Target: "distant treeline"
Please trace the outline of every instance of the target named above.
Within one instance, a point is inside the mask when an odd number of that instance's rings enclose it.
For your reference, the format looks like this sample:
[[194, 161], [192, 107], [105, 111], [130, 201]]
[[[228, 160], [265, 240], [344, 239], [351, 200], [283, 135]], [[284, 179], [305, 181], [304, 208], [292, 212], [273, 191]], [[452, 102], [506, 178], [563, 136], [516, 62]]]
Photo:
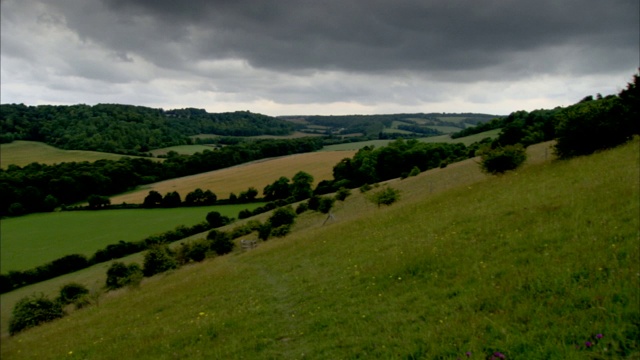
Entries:
[[[458, 114], [452, 113], [418, 113], [414, 114], [395, 114], [373, 115], [342, 115], [322, 116], [318, 115], [310, 116], [290, 116], [280, 117], [281, 119], [296, 120], [302, 120], [310, 125], [322, 126], [328, 128], [323, 132], [328, 135], [337, 134], [353, 134], [358, 133], [363, 134], [364, 138], [371, 139], [380, 138], [383, 129], [391, 127], [394, 121], [399, 121], [407, 124], [399, 126], [408, 126], [404, 130], [411, 131], [418, 134], [437, 135], [437, 133], [430, 132], [428, 126], [448, 126], [457, 127], [464, 129], [467, 124], [477, 124], [480, 122], [485, 122], [495, 117], [495, 115], [480, 114], [472, 113], [462, 113]], [[456, 121], [446, 119], [455, 117]], [[304, 127], [300, 125], [297, 127]]]
[[288, 135], [293, 129], [293, 124], [280, 119], [246, 111], [223, 113], [209, 113], [204, 110], [191, 108], [174, 110], [166, 110], [139, 106], [112, 104], [57, 106], [51, 105], [29, 106], [21, 104], [1, 104], [0, 109], [0, 143], [7, 143], [16, 140], [27, 140], [44, 142], [62, 149], [89, 150], [134, 155], [147, 155], [150, 150], [177, 145], [192, 144], [190, 136], [200, 134], [213, 134], [231, 136], [276, 135]]
[[0, 216], [14, 216], [28, 213], [51, 211], [60, 206], [85, 201], [92, 195], [106, 196], [121, 193], [140, 185], [224, 168], [264, 158], [316, 151], [322, 148], [322, 139], [308, 137], [284, 140], [260, 140], [228, 146], [215, 150], [208, 150], [188, 156], [171, 153], [163, 163], [141, 158], [123, 158], [117, 161], [101, 160], [94, 162], [76, 162], [47, 165], [33, 163], [23, 167], [11, 165], [6, 169], [0, 169]]
[[609, 95], [604, 97], [599, 94], [595, 96], [587, 96], [577, 103], [566, 107], [558, 107], [551, 110], [517, 111], [504, 118], [496, 118], [486, 123], [481, 123], [474, 127], [465, 129], [451, 135], [452, 138], [462, 137], [498, 128], [502, 129], [498, 137], [493, 142], [492, 147], [520, 144], [524, 146], [550, 140], [557, 139], [556, 151], [560, 157], [566, 157], [589, 154], [599, 149], [608, 148], [615, 146], [629, 139], [635, 134], [640, 134], [640, 99], [638, 87], [638, 73], [630, 84], [617, 95]]

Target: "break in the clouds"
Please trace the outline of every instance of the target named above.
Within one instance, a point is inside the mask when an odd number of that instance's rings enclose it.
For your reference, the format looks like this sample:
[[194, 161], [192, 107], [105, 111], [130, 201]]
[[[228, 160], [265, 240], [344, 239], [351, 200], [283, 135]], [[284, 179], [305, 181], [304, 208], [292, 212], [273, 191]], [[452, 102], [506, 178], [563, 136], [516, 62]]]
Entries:
[[272, 1], [224, 0], [197, 0], [181, 2], [172, 0], [1, 0], [1, 102], [25, 104], [125, 103], [167, 108], [198, 107], [213, 111], [249, 110], [272, 115], [463, 111], [503, 114], [522, 109], [549, 108], [573, 103], [586, 95], [617, 93], [639, 68], [640, 12], [638, 0], [549, 0], [527, 1], [506, 0], [446, 1], [420, 0], [276, 0]]

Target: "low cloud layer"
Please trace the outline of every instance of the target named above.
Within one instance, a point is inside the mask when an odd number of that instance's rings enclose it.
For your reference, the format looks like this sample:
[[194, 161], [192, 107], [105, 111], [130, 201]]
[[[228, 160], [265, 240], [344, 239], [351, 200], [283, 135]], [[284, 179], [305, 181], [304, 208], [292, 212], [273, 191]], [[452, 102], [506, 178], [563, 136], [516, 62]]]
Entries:
[[249, 110], [273, 115], [292, 114], [327, 114], [431, 111], [507, 113], [512, 111], [570, 104], [589, 94], [618, 92], [639, 67], [639, 3], [635, 0], [589, 1], [431, 1], [417, 0], [395, 1], [360, 0], [294, 1], [200, 0], [187, 2], [139, 0], [3, 0], [1, 4], [1, 101], [31, 104], [117, 102], [169, 108], [193, 106], [215, 111]]

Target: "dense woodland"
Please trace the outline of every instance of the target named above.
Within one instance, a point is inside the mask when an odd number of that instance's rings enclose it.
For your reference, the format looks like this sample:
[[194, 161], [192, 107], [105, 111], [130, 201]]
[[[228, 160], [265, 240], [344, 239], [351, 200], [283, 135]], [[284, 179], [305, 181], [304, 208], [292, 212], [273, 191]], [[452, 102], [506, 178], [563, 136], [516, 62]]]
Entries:
[[293, 129], [292, 124], [276, 118], [244, 111], [228, 113], [209, 113], [204, 110], [191, 108], [175, 110], [166, 110], [137, 106], [112, 104], [57, 106], [52, 105], [28, 106], [21, 104], [2, 104], [0, 108], [0, 142], [7, 143], [16, 140], [40, 141], [63, 149], [88, 150], [135, 155], [146, 155], [149, 150], [177, 145], [192, 144], [191, 136], [201, 134], [214, 134], [228, 136], [278, 135], [288, 135]]

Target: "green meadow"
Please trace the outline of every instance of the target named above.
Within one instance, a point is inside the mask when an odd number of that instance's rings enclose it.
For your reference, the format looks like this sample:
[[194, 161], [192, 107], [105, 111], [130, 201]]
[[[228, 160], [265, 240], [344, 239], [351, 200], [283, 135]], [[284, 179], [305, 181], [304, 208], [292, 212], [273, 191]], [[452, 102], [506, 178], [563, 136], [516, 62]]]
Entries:
[[211, 211], [217, 211], [229, 217], [237, 217], [240, 210], [257, 208], [261, 203], [201, 207], [186, 207], [167, 209], [136, 209], [89, 211], [75, 211], [33, 214], [20, 217], [3, 219], [0, 229], [1, 243], [0, 268], [3, 273], [12, 270], [26, 270], [70, 254], [82, 254], [90, 256], [97, 250], [121, 240], [128, 241], [139, 241], [150, 235], [162, 233], [181, 225], [191, 226], [204, 221], [207, 213]]
[[565, 161], [530, 161], [524, 168], [494, 178], [481, 174], [472, 160], [386, 183], [402, 192], [400, 201], [388, 207], [376, 208], [358, 190], [334, 207], [333, 219], [325, 223], [326, 215], [307, 212], [300, 216], [290, 235], [260, 243], [257, 248], [212, 259], [144, 280], [140, 287], [105, 294], [97, 304], [12, 337], [3, 338], [0, 355], [4, 359], [131, 359], [357, 359], [454, 359], [461, 358], [484, 359], [499, 351], [508, 359], [610, 359], [640, 357], [640, 265], [639, 140], [616, 149]]

